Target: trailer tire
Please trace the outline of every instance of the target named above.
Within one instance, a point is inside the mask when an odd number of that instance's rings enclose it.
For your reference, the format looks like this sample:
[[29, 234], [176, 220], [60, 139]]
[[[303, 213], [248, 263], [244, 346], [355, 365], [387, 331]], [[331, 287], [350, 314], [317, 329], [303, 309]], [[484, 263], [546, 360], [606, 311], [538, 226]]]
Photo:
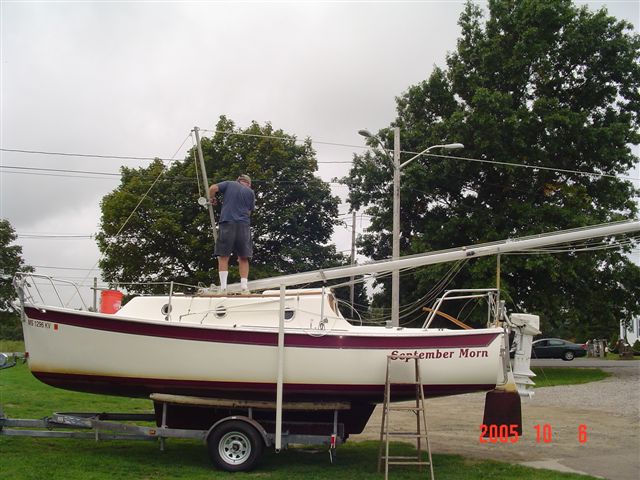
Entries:
[[261, 458], [264, 447], [264, 442], [262, 438], [255, 428], [246, 422], [234, 420], [224, 422], [215, 428], [210, 434], [207, 440], [208, 449], [212, 462], [219, 468], [231, 472], [248, 471], [254, 468], [258, 463]]

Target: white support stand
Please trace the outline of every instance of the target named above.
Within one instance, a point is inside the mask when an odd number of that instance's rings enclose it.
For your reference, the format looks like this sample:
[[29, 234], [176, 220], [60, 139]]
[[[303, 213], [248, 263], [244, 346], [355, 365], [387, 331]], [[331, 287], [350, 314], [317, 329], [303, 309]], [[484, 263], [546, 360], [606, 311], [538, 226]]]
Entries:
[[284, 332], [285, 310], [285, 296], [286, 288], [284, 285], [280, 285], [280, 302], [278, 340], [278, 366], [276, 398], [276, 421], [275, 444], [275, 452], [280, 452], [282, 445], [282, 423], [283, 397], [284, 363]]

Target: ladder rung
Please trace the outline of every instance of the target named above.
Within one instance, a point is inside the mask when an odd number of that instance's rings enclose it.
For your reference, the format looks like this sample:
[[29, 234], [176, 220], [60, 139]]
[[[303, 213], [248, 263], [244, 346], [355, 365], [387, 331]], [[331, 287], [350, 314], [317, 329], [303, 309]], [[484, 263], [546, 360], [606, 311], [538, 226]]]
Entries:
[[399, 456], [395, 455], [393, 456], [382, 456], [381, 458], [385, 459], [394, 460], [406, 460], [423, 461], [421, 460], [417, 460], [417, 456], [416, 455], [410, 456]]
[[387, 461], [388, 465], [430, 465], [430, 463], [428, 462], [417, 461], [411, 462], [405, 462]]
[[416, 412], [425, 410], [424, 407], [416, 407], [400, 406], [396, 406], [392, 407], [391, 406], [387, 407], [388, 412], [389, 411], [416, 411]]
[[387, 435], [392, 436], [417, 437], [423, 438], [427, 438], [427, 433], [409, 432], [386, 432]]

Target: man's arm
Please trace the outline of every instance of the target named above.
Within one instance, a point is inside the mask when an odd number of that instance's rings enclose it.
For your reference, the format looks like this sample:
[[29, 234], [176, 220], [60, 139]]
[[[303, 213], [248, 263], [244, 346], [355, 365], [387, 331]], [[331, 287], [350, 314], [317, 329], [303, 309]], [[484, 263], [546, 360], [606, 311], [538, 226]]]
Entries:
[[230, 182], [226, 181], [221, 182], [216, 184], [212, 184], [209, 188], [209, 195], [211, 202], [214, 206], [217, 202], [216, 195], [219, 192], [224, 194], [226, 190], [227, 184]]
[[217, 203], [216, 193], [220, 190], [217, 184], [212, 184], [209, 188], [209, 198], [210, 202], [212, 205], [216, 205]]

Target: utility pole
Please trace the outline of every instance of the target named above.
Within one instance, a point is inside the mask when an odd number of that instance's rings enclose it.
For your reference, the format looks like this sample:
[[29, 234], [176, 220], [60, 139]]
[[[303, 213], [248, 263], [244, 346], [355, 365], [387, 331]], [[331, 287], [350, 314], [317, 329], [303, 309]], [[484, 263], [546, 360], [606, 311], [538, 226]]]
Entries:
[[[352, 213], [352, 233], [351, 256], [351, 265], [353, 266], [355, 263], [355, 251], [356, 229], [356, 213], [354, 210]], [[351, 313], [351, 317], [354, 318], [354, 281], [355, 277], [351, 275], [350, 280], [350, 295]]]
[[[392, 256], [392, 260], [398, 260], [400, 256], [400, 245], [399, 241], [400, 231], [400, 141], [400, 127], [393, 127], [394, 139], [394, 148], [393, 163], [394, 167], [393, 178], [393, 225]], [[399, 270], [395, 269], [392, 272], [392, 299], [391, 322], [393, 327], [399, 327]]]
[[[399, 239], [400, 235], [400, 181], [401, 169], [413, 161], [417, 158], [435, 148], [443, 148], [446, 150], [452, 150], [464, 148], [464, 144], [458, 143], [431, 146], [417, 154], [405, 162], [400, 163], [400, 131], [399, 127], [393, 127], [394, 141], [393, 168], [393, 216], [392, 239], [392, 260], [398, 260], [400, 257]], [[392, 272], [391, 325], [394, 327], [399, 327], [399, 270], [394, 269]], [[371, 138], [382, 147], [383, 151], [387, 153], [384, 143], [377, 137], [372, 135], [368, 130], [359, 130], [358, 133], [364, 137]]]
[[212, 229], [213, 234], [214, 242], [217, 242], [217, 234], [214, 211], [209, 192], [209, 186], [207, 177], [205, 164], [202, 151], [200, 138], [199, 133], [199, 127], [195, 126], [193, 130], [195, 134], [196, 140], [197, 150], [201, 168], [203, 187], [204, 185], [205, 195], [208, 202], [208, 210], [210, 218]]

